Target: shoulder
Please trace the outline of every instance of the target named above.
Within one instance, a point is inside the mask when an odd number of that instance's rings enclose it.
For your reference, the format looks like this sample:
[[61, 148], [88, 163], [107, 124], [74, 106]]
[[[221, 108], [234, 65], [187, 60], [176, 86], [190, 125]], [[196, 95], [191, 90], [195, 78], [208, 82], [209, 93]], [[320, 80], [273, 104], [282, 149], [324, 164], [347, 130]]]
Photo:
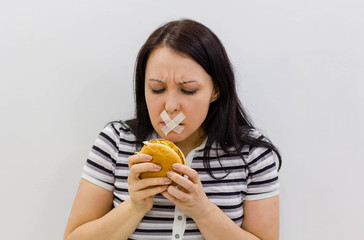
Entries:
[[275, 148], [268, 138], [260, 131], [255, 129], [250, 132], [250, 136], [252, 140], [252, 144], [248, 144], [244, 145], [243, 152], [243, 157], [246, 165], [247, 183], [248, 187], [245, 200], [256, 200], [260, 199], [269, 198], [278, 194], [279, 192], [279, 183], [278, 172], [280, 164], [280, 161]]
[[260, 130], [256, 129], [250, 129], [245, 140], [248, 139], [245, 143], [242, 150], [243, 155], [249, 166], [261, 165], [268, 165], [272, 164], [277, 165], [278, 163], [278, 157], [274, 146], [270, 140]]
[[108, 142], [109, 142], [116, 147], [121, 143], [125, 143], [134, 144], [135, 142], [135, 136], [128, 124], [125, 123], [125, 121], [119, 120], [120, 121], [115, 121], [107, 123], [106, 125], [100, 133], [98, 138], [101, 138]]
[[241, 130], [241, 134], [242, 133], [239, 140], [243, 147], [245, 148], [250, 147], [248, 148], [252, 148], [256, 146], [265, 146], [269, 145], [273, 146], [272, 142], [270, 140], [261, 130], [254, 128], [243, 128], [242, 126]]
[[134, 136], [134, 135], [130, 127], [125, 121], [121, 120], [117, 121], [114, 121], [107, 123], [102, 132], [108, 132], [112, 134], [120, 137], [121, 136], [127, 136], [131, 137]]
[[252, 128], [247, 131], [247, 135], [251, 138], [256, 139], [254, 140], [259, 140], [267, 142], [270, 142], [270, 140], [265, 136], [261, 130], [254, 128]]

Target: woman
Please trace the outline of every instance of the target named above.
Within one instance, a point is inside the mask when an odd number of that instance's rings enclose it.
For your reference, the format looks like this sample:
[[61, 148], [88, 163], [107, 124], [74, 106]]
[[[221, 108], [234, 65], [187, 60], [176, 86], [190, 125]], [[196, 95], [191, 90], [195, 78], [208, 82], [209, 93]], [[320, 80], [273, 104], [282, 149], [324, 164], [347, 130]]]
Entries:
[[[98, 137], [89, 155], [64, 235], [64, 239], [274, 239], [278, 239], [279, 231], [279, 222], [278, 171], [281, 161], [278, 151], [265, 137], [256, 130], [248, 119], [239, 101], [235, 90], [234, 75], [224, 47], [216, 36], [205, 26], [192, 20], [171, 21], [153, 32], [141, 49], [137, 57], [135, 79], [136, 103], [136, 118], [125, 122], [121, 121], [108, 124]], [[174, 165], [174, 172], [168, 172], [168, 177], [139, 179], [139, 175], [146, 171], [160, 171], [160, 166], [151, 163], [151, 156], [134, 153], [140, 150], [143, 141], [157, 138], [164, 138], [173, 142], [180, 148], [186, 157], [187, 166], [179, 164]], [[175, 121], [176, 116], [183, 114], [182, 119], [174, 124], [180, 129], [173, 128], [163, 131], [166, 126], [166, 121]], [[172, 181], [178, 184], [178, 188], [170, 185]], [[167, 118], [162, 115], [167, 112]], [[176, 173], [183, 173], [185, 177]]]

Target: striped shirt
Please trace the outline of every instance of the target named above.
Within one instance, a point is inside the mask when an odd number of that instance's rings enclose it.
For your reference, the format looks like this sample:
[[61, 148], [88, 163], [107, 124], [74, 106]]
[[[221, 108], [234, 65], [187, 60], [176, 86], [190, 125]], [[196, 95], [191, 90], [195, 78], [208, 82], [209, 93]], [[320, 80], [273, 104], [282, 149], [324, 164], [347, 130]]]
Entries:
[[[186, 157], [186, 164], [197, 171], [207, 197], [214, 203], [233, 221], [240, 226], [244, 217], [243, 201], [268, 198], [277, 195], [279, 191], [277, 157], [274, 151], [261, 147], [244, 146], [240, 155], [229, 155], [221, 150], [211, 151], [209, 160], [210, 164], [210, 169], [205, 168], [203, 162], [203, 150], [206, 140], [202, 145], [189, 153]], [[127, 179], [128, 175], [128, 157], [138, 151], [135, 136], [123, 121], [108, 124], [101, 132], [95, 142], [90, 152], [82, 174], [83, 178], [114, 193], [113, 207], [115, 207], [129, 198]], [[154, 197], [154, 207], [147, 213], [129, 239], [179, 239], [204, 239], [193, 220], [184, 214], [171, 202], [160, 194]], [[207, 173], [210, 170], [217, 179], [213, 178]], [[257, 137], [261, 136], [259, 132], [255, 132]], [[156, 138], [157, 134], [151, 137]]]

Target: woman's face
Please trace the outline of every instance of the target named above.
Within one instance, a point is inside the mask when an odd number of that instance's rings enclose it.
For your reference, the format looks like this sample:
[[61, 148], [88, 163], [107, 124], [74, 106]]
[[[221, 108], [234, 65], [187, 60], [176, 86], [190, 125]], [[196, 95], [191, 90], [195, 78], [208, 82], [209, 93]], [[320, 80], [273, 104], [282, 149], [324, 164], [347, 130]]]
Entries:
[[[149, 57], [146, 68], [145, 79], [145, 94], [148, 111], [152, 124], [157, 133], [164, 138], [174, 142], [179, 146], [186, 146], [195, 147], [199, 144], [204, 133], [201, 126], [206, 117], [211, 102], [217, 99], [218, 94], [214, 90], [212, 79], [204, 70], [200, 65], [190, 58], [176, 53], [168, 47], [161, 47], [154, 50]], [[181, 112], [186, 118], [179, 124], [185, 129], [179, 134], [173, 131], [169, 132], [166, 137], [161, 129], [165, 124], [160, 115], [165, 109], [170, 119], [174, 119]]]

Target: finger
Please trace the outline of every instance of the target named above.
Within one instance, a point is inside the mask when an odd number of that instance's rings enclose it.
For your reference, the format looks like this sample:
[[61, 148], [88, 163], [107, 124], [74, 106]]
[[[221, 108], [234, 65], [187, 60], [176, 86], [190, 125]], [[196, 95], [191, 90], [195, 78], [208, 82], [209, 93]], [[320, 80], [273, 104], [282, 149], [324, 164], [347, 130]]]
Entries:
[[172, 163], [172, 168], [177, 172], [181, 173], [189, 177], [187, 178], [190, 180], [194, 183], [198, 183], [200, 181], [198, 175], [198, 173], [193, 169], [185, 165], [177, 163], [173, 164]]
[[183, 202], [187, 202], [191, 200], [191, 196], [189, 194], [179, 190], [178, 188], [171, 186], [170, 185], [167, 189], [167, 193], [173, 197], [174, 199], [174, 203], [177, 203], [181, 201]]
[[129, 157], [128, 158], [128, 163], [129, 167], [135, 164], [139, 163], [148, 162], [152, 160], [152, 156], [145, 154], [135, 154], [137, 155], [133, 155]]
[[138, 163], [140, 164], [135, 164], [130, 167], [129, 171], [129, 175], [132, 175], [138, 178], [140, 173], [145, 172], [157, 172], [161, 170], [161, 166], [157, 164], [151, 163]]
[[134, 193], [133, 196], [134, 199], [144, 199], [146, 198], [155, 196], [155, 195], [163, 192], [167, 190], [168, 186], [166, 185], [162, 186], [158, 186], [145, 189]]
[[175, 198], [175, 197], [168, 193], [168, 191], [165, 191], [161, 193], [165, 198], [169, 200], [175, 204], [179, 203], [178, 199]]
[[170, 179], [188, 192], [194, 192], [196, 188], [195, 183], [194, 183], [188, 179], [172, 171], [168, 171], [167, 174], [168, 178], [170, 178]]
[[136, 181], [129, 185], [129, 190], [134, 192], [149, 188], [157, 186], [170, 185], [172, 182], [169, 178], [165, 177], [162, 177], [158, 178], [147, 178]]

